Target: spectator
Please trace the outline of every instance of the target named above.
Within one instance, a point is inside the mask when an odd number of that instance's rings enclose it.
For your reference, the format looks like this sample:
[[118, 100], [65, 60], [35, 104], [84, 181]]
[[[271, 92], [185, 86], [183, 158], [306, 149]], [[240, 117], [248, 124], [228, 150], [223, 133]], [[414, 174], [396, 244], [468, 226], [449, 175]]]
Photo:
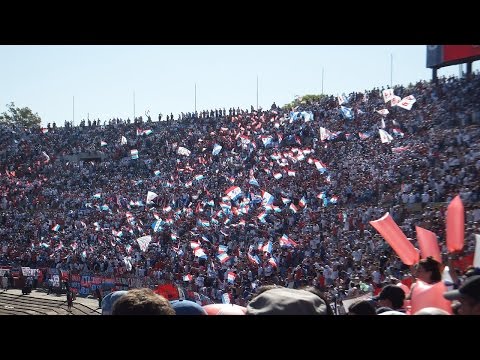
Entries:
[[155, 293], [150, 289], [143, 288], [129, 290], [126, 294], [123, 295], [113, 304], [112, 315], [175, 315], [175, 311], [169, 301], [162, 296]]
[[468, 277], [458, 290], [453, 290], [445, 293], [444, 296], [447, 300], [458, 300], [460, 304], [458, 311], [458, 315], [480, 315], [480, 275], [473, 275], [475, 276]]

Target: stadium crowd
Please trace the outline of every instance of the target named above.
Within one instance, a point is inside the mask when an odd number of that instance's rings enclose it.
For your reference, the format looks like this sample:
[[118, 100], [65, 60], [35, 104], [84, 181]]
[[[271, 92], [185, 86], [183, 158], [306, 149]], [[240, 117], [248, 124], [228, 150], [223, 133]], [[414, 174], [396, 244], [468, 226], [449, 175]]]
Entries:
[[[468, 78], [440, 78], [437, 83], [422, 81], [407, 87], [394, 86], [394, 93], [401, 98], [413, 95], [416, 101], [411, 110], [385, 103], [381, 88], [342, 97], [325, 96], [318, 102], [303, 103], [295, 109], [282, 109], [274, 105], [269, 109], [222, 109], [182, 114], [174, 121], [172, 113], [166, 121], [112, 119], [105, 123], [87, 121], [75, 126], [28, 129], [0, 126], [0, 265], [58, 269], [72, 273], [142, 278], [142, 285], [150, 287], [169, 282], [195, 294], [204, 302], [223, 302], [226, 295], [231, 303], [246, 306], [258, 287], [274, 283], [296, 289], [303, 286], [312, 286], [324, 291], [330, 300], [340, 300], [379, 290], [391, 278], [402, 279], [410, 275], [410, 271], [369, 223], [389, 212], [417, 248], [415, 224], [435, 232], [445, 254], [445, 210], [450, 200], [459, 193], [466, 209], [466, 234], [464, 255], [474, 251], [474, 233], [479, 231], [480, 211], [480, 75], [474, 74]], [[383, 143], [379, 135], [379, 128], [392, 135], [393, 141]]]

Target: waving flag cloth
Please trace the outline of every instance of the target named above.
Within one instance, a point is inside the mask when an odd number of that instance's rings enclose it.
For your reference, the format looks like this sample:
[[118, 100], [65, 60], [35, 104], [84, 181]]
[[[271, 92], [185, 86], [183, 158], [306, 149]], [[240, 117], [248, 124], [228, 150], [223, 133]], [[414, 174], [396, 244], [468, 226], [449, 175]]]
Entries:
[[440, 263], [442, 263], [442, 260], [438, 244], [437, 237], [435, 233], [418, 226], [416, 226], [416, 232], [422, 258], [426, 258], [429, 256], [431, 256]]
[[293, 211], [293, 213], [297, 213], [298, 212], [298, 208], [292, 203], [291, 205], [290, 203], [289, 209]]
[[93, 197], [93, 198], [98, 199], [102, 198], [101, 197], [101, 193], [96, 193], [98, 194], [94, 194]]
[[382, 110], [377, 110], [377, 114], [378, 113], [383, 116], [385, 116], [389, 114], [389, 113], [388, 109], [380, 109]]
[[102, 147], [107, 146], [107, 143], [103, 141], [102, 140], [100, 144], [101, 146]]
[[230, 255], [229, 257], [226, 253], [222, 253], [218, 255], [217, 256], [218, 260], [223, 264], [230, 259]]
[[227, 281], [230, 283], [234, 283], [235, 277], [236, 279], [236, 274], [233, 272], [228, 272], [227, 277]]
[[152, 239], [153, 238], [149, 235], [147, 236], [143, 236], [137, 239], [136, 241], [138, 242], [140, 249], [144, 252], [147, 250], [148, 246]]
[[192, 281], [193, 278], [191, 274], [188, 274], [183, 277], [183, 281], [189, 282]]
[[384, 102], [386, 103], [392, 99], [394, 95], [394, 93], [393, 89], [386, 89], [382, 91]]
[[157, 221], [151, 224], [151, 226], [155, 233], [156, 232], [163, 230], [161, 224], [162, 226], [162, 221], [160, 220]]
[[146, 203], [147, 205], [154, 202], [152, 201], [157, 197], [159, 196], [155, 193], [150, 191], [149, 190], [147, 194]]
[[191, 151], [183, 147], [179, 147], [177, 151], [178, 154], [186, 156], [190, 156], [191, 152]]
[[249, 181], [249, 184], [259, 187], [259, 184], [255, 177], [252, 176]]
[[393, 107], [398, 105], [399, 102], [400, 104], [401, 98], [398, 96], [394, 95], [391, 100], [391, 106]]
[[476, 243], [474, 256], [473, 265], [474, 267], [479, 268], [480, 268], [480, 235], [476, 234], [475, 235]]
[[202, 248], [198, 248], [194, 250], [194, 253], [195, 257], [204, 258], [205, 258], [206, 260], [207, 256]]
[[241, 188], [236, 186], [231, 186], [233, 187], [228, 188], [225, 193], [231, 200], [235, 200], [239, 197], [242, 192]]
[[139, 158], [138, 154], [138, 150], [134, 149], [132, 150], [131, 151], [131, 159], [137, 159]]
[[274, 257], [270, 257], [269, 261], [268, 259], [269, 264], [276, 268], [277, 268], [277, 263]]
[[393, 137], [389, 134], [385, 130], [379, 129], [380, 138], [382, 143], [390, 143], [393, 139]]
[[344, 117], [348, 119], [353, 119], [354, 115], [352, 110], [353, 109], [342, 106], [341, 107], [341, 111]]
[[51, 228], [53, 229], [51, 230], [58, 232], [60, 230], [60, 226], [61, 225], [57, 224]]
[[262, 194], [263, 202], [262, 200], [263, 205], [268, 205], [272, 204], [274, 200], [274, 196], [267, 192], [262, 190]]
[[400, 153], [405, 151], [409, 149], [409, 146], [406, 146], [402, 147], [395, 147], [391, 149], [393, 153]]
[[269, 253], [270, 255], [272, 252], [272, 242], [270, 241], [268, 241], [267, 244], [266, 244], [262, 247], [262, 251], [265, 252]]
[[462, 250], [464, 245], [464, 207], [461, 199], [458, 194], [450, 203], [447, 208], [446, 223], [446, 231], [447, 233], [446, 237], [447, 248], [449, 252], [452, 252]]
[[416, 264], [419, 260], [419, 253], [409, 241], [405, 235], [395, 222], [388, 212], [378, 220], [370, 221], [370, 223], [382, 236], [393, 249], [404, 264], [409, 265]]
[[124, 145], [127, 144], [127, 140], [125, 136], [122, 136], [121, 139], [120, 143], [122, 144], [120, 145]]
[[279, 241], [281, 247], [289, 247], [293, 246], [294, 247], [299, 245], [294, 241], [288, 238], [289, 237], [285, 234], [283, 234]]
[[50, 160], [50, 158], [48, 154], [44, 151], [42, 151], [42, 155], [44, 155], [46, 159], [44, 162], [44, 163], [48, 163]]
[[215, 144], [212, 151], [212, 155], [214, 155], [214, 156], [219, 154], [222, 149], [222, 146], [218, 144]]
[[369, 132], [359, 132], [358, 135], [361, 140], [365, 140], [369, 138], [371, 136]]
[[330, 140], [332, 135], [332, 134], [328, 129], [321, 127], [320, 128], [320, 139], [321, 141]]
[[228, 247], [224, 245], [219, 245], [218, 248], [218, 253], [220, 254], [228, 252]]
[[222, 293], [222, 303], [225, 304], [230, 304], [230, 297], [228, 293], [224, 293], [223, 295]]
[[399, 107], [403, 108], [410, 111], [413, 105], [416, 101], [415, 97], [413, 95], [409, 95], [401, 100], [397, 105]]

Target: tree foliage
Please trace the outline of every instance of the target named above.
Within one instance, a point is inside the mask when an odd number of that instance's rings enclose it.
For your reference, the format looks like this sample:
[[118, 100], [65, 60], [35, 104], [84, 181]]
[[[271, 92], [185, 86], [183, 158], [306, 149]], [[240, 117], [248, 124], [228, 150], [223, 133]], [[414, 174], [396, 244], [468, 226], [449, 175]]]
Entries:
[[0, 115], [0, 124], [14, 125], [27, 128], [35, 127], [39, 127], [41, 123], [41, 119], [38, 113], [33, 113], [31, 109], [27, 107], [21, 108], [16, 107], [14, 103], [12, 102], [6, 105], [8, 110]]
[[306, 94], [308, 95], [300, 96], [296, 96], [294, 100], [292, 102], [288, 103], [283, 106], [284, 109], [289, 110], [296, 107], [296, 106], [305, 105], [310, 105], [312, 104], [321, 102], [323, 99], [328, 97], [328, 96], [324, 94], [320, 95]]

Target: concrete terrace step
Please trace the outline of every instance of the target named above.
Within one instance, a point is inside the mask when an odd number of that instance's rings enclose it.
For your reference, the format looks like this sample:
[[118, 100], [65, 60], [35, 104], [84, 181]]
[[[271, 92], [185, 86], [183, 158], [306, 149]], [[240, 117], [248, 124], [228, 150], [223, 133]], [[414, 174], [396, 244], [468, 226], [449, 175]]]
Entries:
[[56, 296], [54, 297], [41, 292], [33, 291], [28, 295], [22, 295], [21, 290], [16, 289], [0, 292], [0, 314], [49, 315], [97, 315], [102, 314], [97, 307], [99, 301], [92, 299], [78, 299], [74, 301], [71, 312], [68, 312], [68, 307], [65, 295]]

